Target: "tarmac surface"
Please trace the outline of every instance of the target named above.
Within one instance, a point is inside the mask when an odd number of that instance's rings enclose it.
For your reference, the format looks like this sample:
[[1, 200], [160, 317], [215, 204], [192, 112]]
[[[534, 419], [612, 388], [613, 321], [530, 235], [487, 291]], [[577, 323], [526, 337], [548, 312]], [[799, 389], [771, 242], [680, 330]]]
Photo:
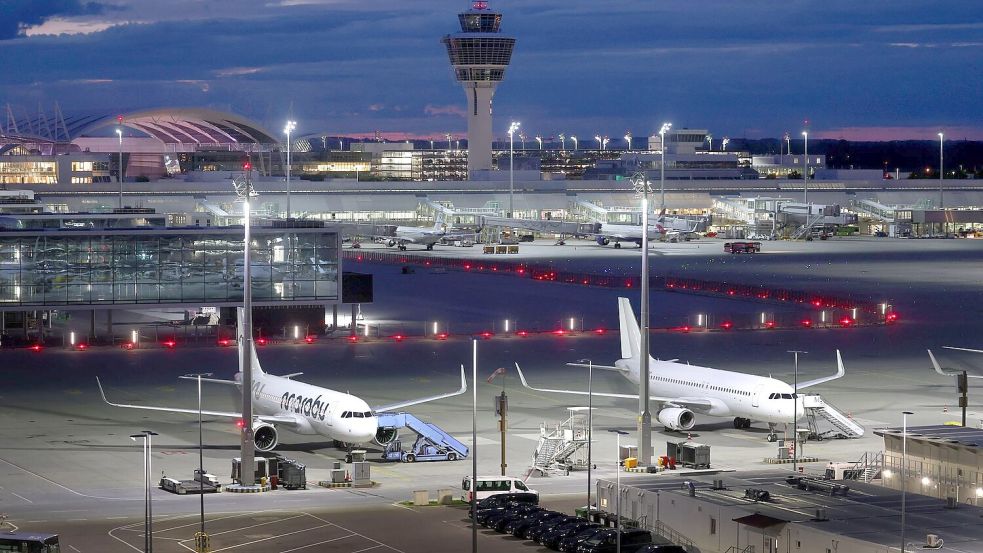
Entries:
[[[931, 347], [945, 366], [983, 373], [983, 356], [939, 349], [944, 345], [982, 348], [978, 321], [983, 305], [983, 240], [836, 239], [823, 242], [765, 242], [762, 255], [735, 256], [722, 253], [722, 240], [653, 245], [652, 273], [849, 294], [894, 305], [902, 317], [896, 325], [838, 329], [806, 329], [652, 334], [652, 355], [793, 381], [791, 349], [810, 352], [799, 360], [800, 381], [834, 372], [836, 348], [842, 352], [848, 375], [814, 390], [868, 430], [862, 439], [809, 442], [802, 453], [824, 460], [807, 469], [821, 472], [826, 460], [852, 460], [883, 447], [873, 428], [900, 425], [901, 410], [914, 410], [910, 425], [937, 424], [959, 419], [954, 380], [934, 374], [924, 349]], [[0, 351], [4, 383], [0, 390], [0, 509], [17, 528], [62, 533], [64, 550], [85, 553], [141, 550], [143, 510], [142, 450], [128, 435], [146, 429], [155, 431], [152, 474], [188, 479], [198, 464], [198, 426], [193, 416], [125, 410], [103, 404], [94, 379], [100, 376], [112, 401], [196, 408], [195, 383], [176, 379], [188, 372], [209, 371], [228, 379], [236, 370], [235, 348], [177, 348], [172, 350]], [[547, 327], [574, 316], [587, 328], [616, 328], [618, 295], [630, 296], [638, 311], [637, 291], [590, 288], [504, 276], [422, 270], [402, 275], [399, 266], [346, 263], [346, 269], [375, 274], [375, 303], [361, 306], [367, 320], [383, 326], [373, 339], [352, 344], [343, 339], [262, 347], [258, 354], [267, 372], [305, 372], [299, 380], [355, 393], [373, 405], [455, 389], [459, 366], [464, 364], [471, 382], [471, 340], [453, 330], [498, 324], [507, 318]], [[471, 547], [465, 514], [448, 507], [407, 508], [394, 504], [410, 499], [414, 490], [460, 489], [461, 478], [471, 472], [471, 462], [384, 464], [370, 447], [373, 488], [278, 491], [265, 494], [218, 494], [205, 496], [206, 520], [215, 551], [457, 551]], [[500, 438], [491, 398], [502, 391], [502, 379], [488, 385], [484, 379], [497, 368], [519, 363], [533, 385], [586, 390], [586, 370], [564, 365], [585, 358], [608, 365], [620, 352], [617, 332], [517, 337], [498, 332], [489, 340], [478, 340], [477, 452], [479, 473], [499, 474]], [[503, 382], [510, 398], [507, 473], [521, 477], [529, 468], [541, 427], [565, 420], [568, 407], [586, 405], [584, 398], [536, 392], [519, 387], [513, 370]], [[699, 418], [690, 438], [711, 445], [713, 466], [725, 470], [762, 469], [777, 452], [762, 424], [735, 431], [731, 419]], [[638, 270], [640, 253], [629, 245], [619, 250], [576, 241], [564, 246], [522, 244], [520, 257], [567, 269], [628, 274]], [[186, 551], [197, 526], [198, 498], [153, 491], [157, 551]], [[697, 312], [751, 313], [777, 309], [774, 305], [661, 292], [652, 294], [652, 326], [674, 326]], [[615, 477], [615, 442], [609, 428], [634, 432], [636, 403], [595, 397], [594, 478]], [[238, 429], [229, 420], [204, 419], [204, 465], [225, 484], [238, 451]], [[279, 453], [307, 464], [308, 482], [328, 479], [329, 469], [345, 453], [315, 439], [281, 431]], [[409, 411], [471, 444], [471, 390], [465, 395], [414, 407]], [[530, 480], [548, 499], [573, 506], [584, 502], [586, 473]], [[386, 338], [398, 328], [424, 330], [433, 320], [450, 326], [451, 337], [442, 341], [419, 337], [400, 342]], [[234, 397], [222, 386], [204, 386], [205, 408], [234, 409]], [[631, 393], [631, 386], [621, 376], [595, 371], [594, 390]], [[434, 252], [407, 252], [415, 255], [480, 256], [480, 249], [439, 248]], [[481, 550], [504, 551], [524, 546], [494, 534]], [[687, 437], [656, 428], [652, 439], [658, 454], [666, 443]], [[983, 425], [983, 413], [971, 382], [969, 423]]]

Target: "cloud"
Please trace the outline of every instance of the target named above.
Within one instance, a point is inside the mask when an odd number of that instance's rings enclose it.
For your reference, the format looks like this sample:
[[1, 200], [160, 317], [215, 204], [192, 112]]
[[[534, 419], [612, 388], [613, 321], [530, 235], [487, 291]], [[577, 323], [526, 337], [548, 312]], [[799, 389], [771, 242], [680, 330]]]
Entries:
[[53, 18], [62, 19], [66, 17], [100, 15], [116, 9], [113, 5], [98, 2], [77, 0], [0, 0], [0, 26], [0, 40], [11, 39], [25, 33], [32, 28], [40, 25]]
[[424, 109], [424, 113], [430, 116], [457, 116], [463, 118], [467, 116], [465, 108], [460, 105], [456, 105], [454, 104], [450, 105], [436, 106], [427, 104]]

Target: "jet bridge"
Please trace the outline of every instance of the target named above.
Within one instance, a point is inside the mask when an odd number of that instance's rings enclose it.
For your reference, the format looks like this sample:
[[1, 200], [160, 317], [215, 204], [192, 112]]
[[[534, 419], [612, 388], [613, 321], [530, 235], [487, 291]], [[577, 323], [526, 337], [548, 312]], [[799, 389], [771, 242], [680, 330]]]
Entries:
[[587, 235], [596, 233], [599, 225], [595, 223], [581, 223], [568, 221], [519, 219], [493, 216], [479, 216], [482, 227], [498, 227], [517, 228], [534, 232], [571, 235]]

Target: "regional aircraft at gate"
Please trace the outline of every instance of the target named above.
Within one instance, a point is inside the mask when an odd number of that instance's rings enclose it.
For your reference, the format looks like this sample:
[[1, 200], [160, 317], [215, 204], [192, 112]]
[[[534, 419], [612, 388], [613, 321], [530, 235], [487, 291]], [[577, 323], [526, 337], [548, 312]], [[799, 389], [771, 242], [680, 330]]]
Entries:
[[[397, 429], [379, 426], [378, 413], [396, 410], [465, 393], [467, 389], [464, 368], [461, 366], [461, 386], [457, 391], [370, 408], [363, 399], [350, 394], [291, 380], [300, 373], [277, 376], [263, 372], [254, 345], [250, 348], [252, 377], [254, 439], [257, 450], [264, 452], [274, 450], [279, 440], [276, 424], [302, 435], [319, 435], [340, 443], [355, 444], [374, 442], [385, 447], [397, 437]], [[97, 376], [97, 382], [103, 399], [107, 404], [118, 407], [190, 414], [198, 414], [198, 410], [166, 407], [114, 403], [109, 401]], [[243, 334], [243, 309], [239, 307], [238, 344], [240, 367], [246, 350]], [[242, 373], [238, 371], [233, 380], [202, 378], [202, 381], [234, 386], [241, 390]], [[243, 419], [240, 412], [203, 410], [202, 415]], [[190, 379], [196, 377], [180, 377]]]
[[[734, 428], [749, 428], [752, 420], [769, 423], [769, 441], [776, 441], [775, 426], [792, 422], [794, 390], [791, 385], [773, 378], [679, 363], [674, 360], [657, 360], [649, 358], [652, 400], [659, 404], [657, 420], [668, 429], [685, 431], [694, 428], [697, 413], [717, 417], [734, 417]], [[619, 298], [620, 329], [622, 356], [612, 367], [593, 364], [593, 368], [617, 371], [637, 386], [640, 378], [640, 330], [628, 298]], [[845, 370], [840, 353], [836, 350], [838, 371], [833, 375], [799, 383], [798, 391], [845, 376]], [[588, 395], [583, 391], [538, 388], [530, 386], [516, 362], [516, 367], [523, 385], [536, 391]], [[595, 392], [591, 395], [638, 400], [639, 395]], [[797, 402], [799, 418], [805, 413], [804, 401]]]

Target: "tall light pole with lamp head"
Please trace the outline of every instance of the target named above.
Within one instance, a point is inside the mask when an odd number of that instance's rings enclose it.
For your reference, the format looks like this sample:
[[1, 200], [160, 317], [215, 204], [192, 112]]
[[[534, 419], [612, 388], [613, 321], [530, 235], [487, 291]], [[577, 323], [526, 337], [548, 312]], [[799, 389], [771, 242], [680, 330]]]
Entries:
[[809, 168], [808, 145], [808, 131], [803, 131], [802, 134], [804, 138], [804, 161], [803, 176], [804, 198], [804, 203], [808, 205], [808, 186]]
[[211, 377], [213, 373], [194, 373], [183, 376], [184, 378], [197, 380], [198, 415], [199, 437], [199, 468], [198, 472], [200, 503], [200, 531], [196, 538], [196, 553], [205, 553], [209, 550], [208, 539], [205, 529], [204, 500], [204, 476], [205, 472], [203, 466], [203, 444], [202, 421], [202, 388], [201, 383], [203, 377]]
[[650, 186], [643, 171], [633, 175], [634, 188], [642, 187], [642, 197], [641, 244], [642, 248], [641, 271], [641, 318], [640, 322], [641, 332], [639, 375], [639, 412], [637, 428], [639, 436], [638, 441], [638, 463], [644, 466], [651, 464], [652, 450], [652, 419], [650, 407], [650, 365], [649, 361], [650, 341], [650, 328], [649, 239], [649, 190]]
[[798, 401], [797, 394], [798, 390], [797, 386], [798, 360], [800, 354], [807, 354], [808, 352], [797, 350], [791, 350], [787, 352], [794, 355], [793, 403], [793, 472], [798, 473], [797, 461], [799, 452], [797, 419], [798, 411]]
[[603, 139], [602, 144], [602, 150], [606, 150], [606, 147], [610, 140], [606, 135]]
[[290, 137], [292, 132], [296, 127], [296, 121], [287, 121], [284, 131], [287, 137], [286, 152], [286, 206], [286, 217], [288, 220], [291, 216], [291, 184], [290, 180], [291, 164], [291, 146]]
[[706, 140], [708, 141], [708, 151], [712, 152], [712, 139], [713, 139], [712, 135], [708, 133], [706, 136]]
[[727, 145], [728, 145], [730, 140], [727, 136], [722, 139], [722, 151], [726, 151]]
[[621, 549], [621, 544], [622, 522], [620, 519], [621, 512], [620, 505], [621, 494], [620, 475], [622, 471], [621, 466], [620, 436], [629, 434], [627, 432], [615, 429], [608, 430], [616, 434], [617, 453], [616, 458], [616, 468], [617, 472], [616, 485], [617, 496], [616, 497], [616, 518], [617, 522], [616, 535], [616, 552], [620, 553]]
[[571, 136], [571, 140], [573, 141], [574, 145], [574, 151], [576, 152], [578, 148], [578, 138], [575, 136]]
[[627, 132], [624, 138], [626, 140], [627, 144], [627, 150], [631, 152], [631, 144], [632, 136], [630, 132]]
[[664, 176], [665, 164], [665, 134], [671, 129], [672, 123], [662, 123], [659, 133], [660, 137], [660, 180], [661, 210], [665, 210], [666, 206], [665, 199]]
[[[943, 184], [944, 175], [943, 162], [943, 154], [944, 134], [940, 131], [938, 135], [940, 139], [940, 143], [939, 156], [940, 160], [939, 167], [939, 183], [940, 201], [939, 208], [942, 209], [944, 208]], [[944, 222], [943, 224], [943, 231], [944, 229]]]
[[601, 150], [602, 146], [602, 139], [600, 135], [595, 135], [595, 140], [597, 140], [598, 144], [598, 149]]
[[150, 481], [151, 481], [152, 445], [151, 437], [159, 434], [149, 430], [144, 430], [139, 433], [130, 435], [131, 440], [135, 441], [138, 439], [143, 439], [144, 480], [145, 494], [145, 511], [144, 534], [145, 538], [144, 549], [144, 553], [152, 553], [153, 549], [152, 506], [151, 490]]
[[118, 137], [118, 156], [119, 164], [117, 176], [118, 177], [119, 193], [119, 203], [118, 208], [123, 209], [123, 168], [122, 145], [122, 134], [123, 136], [122, 126], [118, 126], [115, 131]]
[[588, 466], [587, 481], [587, 500], [588, 518], [591, 510], [592, 462], [592, 415], [593, 411], [592, 406], [592, 359], [582, 359], [577, 362], [582, 364], [586, 362], [588, 366], [588, 395], [587, 448], [587, 462]]
[[251, 161], [247, 160], [244, 166], [244, 176], [233, 180], [236, 194], [242, 199], [244, 221], [243, 310], [244, 314], [242, 323], [237, 330], [239, 347], [246, 353], [240, 355], [240, 363], [242, 399], [242, 425], [240, 437], [240, 484], [247, 486], [255, 485], [255, 446], [253, 432], [252, 387], [252, 356], [253, 342], [251, 300], [251, 259], [250, 198], [256, 195], [251, 182]]
[[535, 139], [538, 142], [539, 150], [542, 150], [543, 148], [543, 140], [541, 136], [536, 136]]
[[558, 136], [561, 141], [561, 151], [565, 151], [565, 142], [566, 138], [565, 134], [561, 133]]
[[518, 130], [521, 123], [513, 121], [510, 125], [508, 132], [510, 145], [509, 184], [509, 206], [508, 217], [513, 218], [514, 203], [513, 205], [514, 187], [514, 135]]
[[906, 501], [907, 475], [907, 460], [906, 456], [907, 446], [906, 442], [907, 436], [907, 416], [915, 413], [908, 411], [903, 411], [903, 431], [902, 440], [901, 481], [902, 488], [901, 505], [901, 552], [904, 553], [906, 549], [905, 539], [906, 527]]

